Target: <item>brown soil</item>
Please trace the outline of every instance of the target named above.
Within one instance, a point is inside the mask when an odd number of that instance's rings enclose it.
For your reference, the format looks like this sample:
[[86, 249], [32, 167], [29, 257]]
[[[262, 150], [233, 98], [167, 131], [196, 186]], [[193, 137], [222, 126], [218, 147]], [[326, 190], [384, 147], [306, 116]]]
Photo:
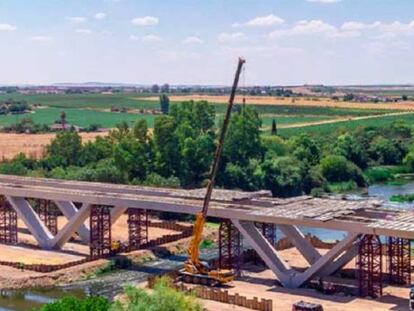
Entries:
[[[0, 133], [0, 159], [11, 159], [16, 155], [20, 153], [24, 153], [28, 156], [35, 158], [40, 158], [44, 155], [46, 147], [50, 142], [57, 134], [22, 134], [4, 133]], [[98, 136], [105, 136], [108, 134], [104, 132], [98, 133], [80, 133], [84, 143], [93, 140]]]
[[[246, 104], [265, 105], [290, 105], [318, 107], [343, 108], [358, 109], [372, 109], [401, 110], [410, 111], [414, 110], [414, 101], [409, 101], [398, 103], [368, 103], [335, 101], [328, 98], [289, 98], [265, 96], [246, 96]], [[197, 100], [195, 101], [204, 100], [214, 103], [228, 103], [228, 96], [196, 95], [184, 95], [182, 96], [170, 96], [171, 101], [182, 101]], [[149, 97], [143, 99], [158, 101], [158, 97]], [[238, 96], [235, 102], [242, 103], [242, 97]]]
[[[63, 249], [59, 251], [52, 251], [42, 250], [38, 248], [32, 235], [28, 232], [23, 223], [19, 221], [19, 245], [13, 246], [0, 245], [0, 251], [2, 260], [11, 261], [28, 264], [59, 264], [76, 261], [85, 258], [89, 253], [89, 247], [76, 240], [66, 243]], [[41, 273], [30, 271], [23, 271], [5, 266], [0, 266], [0, 288], [11, 288], [44, 287], [52, 286], [58, 284], [74, 282], [82, 278], [91, 273], [98, 268], [106, 264], [108, 260], [102, 259], [50, 273]], [[137, 262], [151, 258], [155, 258], [160, 251], [167, 251], [173, 253], [178, 253], [183, 251], [187, 244], [189, 239], [182, 240], [164, 245], [162, 249], [146, 250], [141, 250], [133, 252], [127, 254], [128, 257]], [[126, 241], [128, 236], [127, 231], [127, 216], [123, 215], [112, 227], [112, 236], [113, 240]], [[149, 238], [152, 239], [177, 232], [175, 231], [152, 227], [149, 227]], [[62, 228], [67, 222], [64, 217], [59, 217], [59, 228]]]

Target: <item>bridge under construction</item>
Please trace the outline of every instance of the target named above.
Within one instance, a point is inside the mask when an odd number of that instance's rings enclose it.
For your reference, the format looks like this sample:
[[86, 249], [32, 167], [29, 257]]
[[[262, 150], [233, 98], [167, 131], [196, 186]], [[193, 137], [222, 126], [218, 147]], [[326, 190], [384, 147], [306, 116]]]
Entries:
[[[356, 257], [360, 294], [374, 296], [381, 296], [383, 263], [382, 256], [387, 256], [390, 278], [399, 284], [409, 284], [411, 274], [410, 265], [411, 257], [410, 242], [414, 237], [414, 215], [411, 211], [387, 207], [377, 200], [348, 200], [337, 198], [317, 198], [304, 196], [286, 199], [272, 198], [268, 191], [250, 192], [231, 191], [216, 189], [213, 194], [208, 216], [220, 219], [220, 256], [227, 256], [229, 260], [238, 254], [236, 235], [242, 236], [286, 288], [298, 288], [313, 278], [331, 275]], [[185, 190], [48, 179], [0, 175], [0, 195], [3, 199], [0, 208], [0, 243], [17, 244], [17, 218], [23, 222], [41, 248], [50, 250], [62, 248], [76, 232], [93, 250], [97, 257], [105, 255], [108, 249], [102, 246], [102, 240], [111, 241], [110, 228], [124, 213], [129, 213], [131, 243], [138, 247], [145, 234], [145, 219], [147, 211], [159, 211], [194, 215], [201, 210], [206, 189]], [[295, 270], [286, 263], [274, 246], [273, 233], [275, 225], [303, 256], [310, 266], [304, 271]], [[344, 232], [344, 239], [338, 242], [323, 255], [304, 237], [301, 227], [320, 228]], [[54, 215], [58, 212], [69, 220], [62, 229], [58, 230]], [[44, 202], [35, 208], [33, 199]], [[52, 203], [59, 211], [50, 209]]]

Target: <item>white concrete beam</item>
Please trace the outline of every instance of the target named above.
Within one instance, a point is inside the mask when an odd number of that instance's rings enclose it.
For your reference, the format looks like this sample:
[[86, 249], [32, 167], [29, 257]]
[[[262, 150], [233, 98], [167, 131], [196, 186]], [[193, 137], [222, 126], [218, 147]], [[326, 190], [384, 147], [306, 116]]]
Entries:
[[79, 210], [58, 233], [49, 243], [49, 248], [59, 249], [64, 245], [79, 228], [85, 221], [90, 215], [91, 205], [85, 203]]
[[334, 259], [340, 254], [351, 247], [354, 242], [358, 237], [358, 234], [353, 233], [349, 233], [342, 241], [337, 244], [318, 260], [312, 265], [304, 272], [298, 274], [292, 278], [290, 284], [286, 287], [293, 288], [297, 288], [299, 287], [309, 280], [324, 268], [330, 264], [331, 264]]
[[112, 225], [125, 213], [128, 208], [129, 207], [121, 206], [115, 206], [115, 207], [111, 209], [111, 223]]
[[10, 203], [16, 212], [18, 216], [25, 224], [27, 228], [38, 242], [39, 246], [45, 249], [49, 249], [49, 241], [54, 237], [43, 223], [36, 212], [33, 209], [27, 201], [27, 200], [21, 197], [5, 196]]
[[322, 276], [328, 276], [333, 274], [340, 269], [350, 262], [352, 259], [356, 257], [358, 249], [358, 245], [356, 241], [348, 250], [346, 250], [334, 261], [321, 270], [319, 274]]
[[[68, 201], [55, 201], [55, 203], [59, 209], [68, 220], [69, 220], [73, 217], [78, 213], [78, 209], [72, 202]], [[83, 242], [88, 243], [90, 239], [90, 232], [89, 227], [86, 223], [82, 223], [77, 230], [77, 232], [82, 240]]]
[[279, 256], [274, 248], [255, 226], [254, 222], [249, 222], [236, 220], [232, 220], [233, 223], [237, 228], [243, 236], [258, 254], [261, 258], [266, 264], [275, 274], [283, 285], [290, 283], [290, 280], [294, 271], [290, 268], [288, 264], [283, 261]]
[[321, 256], [314, 246], [308, 241], [300, 230], [296, 226], [288, 225], [278, 225], [278, 227], [283, 233], [294, 245], [310, 265], [311, 264], [315, 263]]

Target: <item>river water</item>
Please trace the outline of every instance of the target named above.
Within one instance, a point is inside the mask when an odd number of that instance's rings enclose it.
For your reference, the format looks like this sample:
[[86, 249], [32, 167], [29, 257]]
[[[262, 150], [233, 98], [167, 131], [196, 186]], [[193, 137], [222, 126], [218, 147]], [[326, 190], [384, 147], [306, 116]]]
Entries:
[[[187, 256], [183, 255], [181, 256], [171, 256], [167, 258], [162, 258], [123, 270], [117, 270], [116, 273], [110, 273], [102, 276], [96, 279], [82, 281], [75, 284], [51, 289], [36, 289], [12, 291], [4, 290], [0, 290], [0, 311], [23, 311], [31, 309], [53, 301], [66, 295], [72, 295], [78, 297], [84, 297], [87, 295], [102, 295], [111, 299], [118, 294], [122, 292], [123, 287], [128, 284], [134, 285], [145, 281], [150, 274], [156, 274], [178, 269], [182, 265]], [[414, 193], [414, 182], [410, 182], [405, 184], [396, 186], [379, 184], [368, 187], [368, 196], [375, 197], [388, 201], [391, 196], [395, 194], [409, 194]], [[341, 240], [345, 234], [344, 232], [302, 227], [301, 230], [306, 234], [312, 234], [324, 241], [330, 241]], [[211, 249], [209, 250], [202, 250], [201, 257], [206, 260], [217, 257], [217, 249]], [[390, 205], [405, 208], [414, 208], [414, 204], [404, 203], [389, 203]], [[277, 239], [283, 237], [282, 232], [276, 231]], [[357, 193], [353, 196], [361, 197], [361, 193]]]

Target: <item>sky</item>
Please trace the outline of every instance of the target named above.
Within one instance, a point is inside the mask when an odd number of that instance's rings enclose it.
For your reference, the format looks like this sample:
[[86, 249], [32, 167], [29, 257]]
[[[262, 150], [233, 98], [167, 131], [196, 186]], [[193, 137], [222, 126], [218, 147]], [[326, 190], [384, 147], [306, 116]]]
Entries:
[[284, 85], [325, 84], [329, 85], [414, 83], [414, 0], [0, 0], [0, 84], [35, 84], [97, 82], [147, 84], [159, 83], [202, 85], [229, 85], [232, 81], [238, 56], [244, 57], [247, 61], [243, 81], [244, 85]]

